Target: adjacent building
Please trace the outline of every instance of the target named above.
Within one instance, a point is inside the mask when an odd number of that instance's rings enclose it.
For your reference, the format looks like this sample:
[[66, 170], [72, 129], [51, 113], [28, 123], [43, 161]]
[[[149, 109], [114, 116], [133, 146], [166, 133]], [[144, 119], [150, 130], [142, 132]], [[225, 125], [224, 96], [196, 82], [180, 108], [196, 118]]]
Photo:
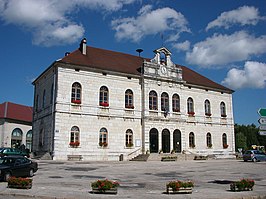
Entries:
[[175, 153], [227, 154], [235, 150], [234, 127], [232, 97], [233, 91], [201, 75], [187, 67], [175, 64], [171, 59], [172, 54], [165, 46], [154, 51], [154, 58], [148, 58], [87, 46], [86, 39], [82, 39], [79, 48], [71, 53], [66, 53], [65, 57], [52, 63], [34, 82], [33, 139], [33, 150], [37, 155], [48, 154], [53, 160], [67, 160], [74, 157], [84, 160], [118, 160], [122, 156], [126, 160], [143, 153]]
[[5, 102], [1, 104], [0, 105], [0, 139], [1, 147], [13, 147], [13, 148], [22, 146], [23, 145], [28, 149], [31, 151], [32, 139], [32, 107], [13, 103], [9, 102]]

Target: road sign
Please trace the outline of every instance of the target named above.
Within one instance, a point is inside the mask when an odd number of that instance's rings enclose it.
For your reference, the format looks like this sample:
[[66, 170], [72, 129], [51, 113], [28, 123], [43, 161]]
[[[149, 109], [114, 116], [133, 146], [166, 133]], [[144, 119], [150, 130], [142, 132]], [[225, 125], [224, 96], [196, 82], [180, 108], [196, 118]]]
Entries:
[[259, 134], [262, 135], [266, 135], [266, 131], [259, 131]]
[[265, 124], [266, 126], [266, 117], [263, 117], [258, 120], [259, 124], [263, 124], [261, 125]]
[[258, 110], [258, 114], [262, 117], [266, 117], [266, 109], [265, 108], [261, 108]]
[[259, 129], [261, 130], [259, 131], [266, 131], [266, 125], [260, 125]]

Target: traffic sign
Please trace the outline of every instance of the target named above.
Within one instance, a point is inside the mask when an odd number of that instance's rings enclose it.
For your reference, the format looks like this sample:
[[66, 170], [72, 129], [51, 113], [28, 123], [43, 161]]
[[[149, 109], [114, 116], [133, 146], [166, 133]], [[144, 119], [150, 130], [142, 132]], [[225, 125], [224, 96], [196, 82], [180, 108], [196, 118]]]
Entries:
[[258, 120], [259, 124], [265, 124], [266, 126], [266, 117], [263, 117]]
[[262, 135], [266, 135], [266, 131], [259, 131], [259, 134]]
[[260, 125], [259, 129], [262, 131], [266, 131], [266, 125]]
[[266, 109], [265, 108], [261, 108], [258, 110], [258, 114], [262, 117], [266, 117]]

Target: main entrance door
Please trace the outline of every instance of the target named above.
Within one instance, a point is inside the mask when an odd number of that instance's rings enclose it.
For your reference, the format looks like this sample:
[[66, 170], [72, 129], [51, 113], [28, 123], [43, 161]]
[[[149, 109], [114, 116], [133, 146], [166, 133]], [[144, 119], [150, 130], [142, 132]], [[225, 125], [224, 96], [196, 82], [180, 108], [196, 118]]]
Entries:
[[170, 134], [169, 130], [165, 129], [162, 131], [162, 147], [163, 153], [170, 153]]
[[150, 150], [151, 153], [158, 153], [158, 130], [154, 128], [150, 130], [149, 134]]
[[181, 134], [180, 130], [175, 130], [173, 134], [173, 149], [178, 153], [180, 153], [182, 149], [181, 148]]

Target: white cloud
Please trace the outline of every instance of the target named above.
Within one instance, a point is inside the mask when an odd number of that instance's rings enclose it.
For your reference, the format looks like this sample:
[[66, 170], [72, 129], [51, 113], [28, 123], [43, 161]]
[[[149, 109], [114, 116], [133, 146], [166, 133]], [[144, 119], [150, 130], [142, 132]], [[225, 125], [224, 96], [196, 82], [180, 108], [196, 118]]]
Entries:
[[235, 68], [231, 69], [227, 74], [227, 76], [222, 82], [222, 84], [224, 84], [233, 89], [250, 88], [256, 88], [261, 89], [266, 88], [266, 63], [263, 63], [251, 61], [247, 61], [245, 64], [243, 69], [239, 69]]
[[28, 31], [33, 33], [33, 44], [48, 46], [55, 45], [62, 45], [77, 42], [83, 35], [85, 31], [82, 25], [75, 22], [70, 18], [70, 14], [78, 11], [81, 9], [91, 9], [99, 11], [108, 12], [116, 11], [122, 8], [123, 5], [132, 3], [139, 0], [67, 0], [63, 1], [59, 0], [0, 0], [0, 19], [7, 24], [13, 24], [23, 28]]
[[181, 43], [177, 43], [173, 45], [173, 49], [174, 48], [179, 51], [188, 51], [190, 48], [190, 42], [187, 40]]
[[249, 34], [244, 31], [240, 31], [230, 35], [214, 34], [213, 36], [208, 38], [204, 41], [196, 43], [193, 47], [192, 51], [186, 53], [186, 60], [191, 64], [196, 64], [200, 66], [200, 67], [204, 67], [219, 66], [238, 61], [243, 61], [247, 59], [254, 54], [256, 56], [261, 54], [266, 53], [266, 34], [259, 37], [255, 37]]
[[187, 25], [187, 21], [181, 13], [177, 12], [173, 9], [167, 7], [159, 9], [153, 10], [151, 5], [147, 5], [142, 7], [138, 13], [138, 17], [122, 18], [113, 20], [111, 24], [114, 31], [116, 31], [115, 35], [118, 40], [126, 39], [131, 40], [134, 42], [138, 42], [147, 35], [154, 35], [158, 33], [169, 33], [169, 38], [173, 41], [177, 39], [180, 32], [189, 32]]
[[223, 27], [227, 29], [231, 26], [235, 24], [238, 24], [242, 26], [247, 25], [255, 25], [257, 24], [259, 20], [263, 19], [265, 17], [261, 17], [260, 18], [258, 9], [252, 6], [245, 6], [241, 7], [238, 7], [240, 8], [231, 11], [225, 12], [224, 12], [216, 19], [208, 24], [206, 28], [206, 31], [212, 28], [217, 27]]

